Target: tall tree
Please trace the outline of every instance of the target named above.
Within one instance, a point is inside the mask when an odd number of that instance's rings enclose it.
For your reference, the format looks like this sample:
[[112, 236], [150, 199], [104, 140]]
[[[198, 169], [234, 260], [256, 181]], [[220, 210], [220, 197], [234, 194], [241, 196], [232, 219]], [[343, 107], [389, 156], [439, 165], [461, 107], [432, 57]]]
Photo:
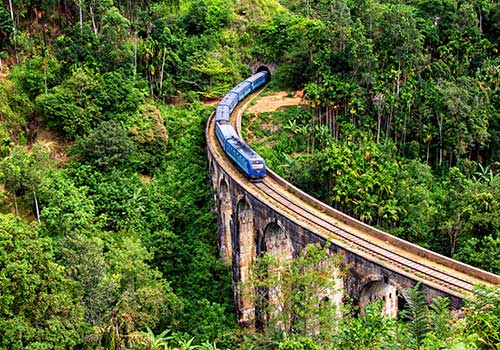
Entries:
[[11, 349], [24, 349], [28, 347], [35, 347], [49, 349], [73, 349], [80, 344], [88, 329], [84, 322], [82, 308], [78, 301], [75, 286], [65, 275], [64, 267], [56, 263], [50, 252], [50, 242], [39, 237], [35, 229], [30, 225], [11, 215], [0, 214], [0, 248], [2, 252], [0, 259], [0, 276], [2, 292], [0, 298], [0, 347]]

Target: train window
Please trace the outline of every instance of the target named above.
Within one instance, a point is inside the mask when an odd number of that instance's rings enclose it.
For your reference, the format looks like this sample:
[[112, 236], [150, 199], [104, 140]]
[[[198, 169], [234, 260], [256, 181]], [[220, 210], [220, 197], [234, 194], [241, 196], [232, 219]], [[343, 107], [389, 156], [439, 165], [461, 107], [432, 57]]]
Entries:
[[252, 162], [252, 168], [255, 170], [262, 170], [264, 167], [263, 161], [257, 160], [253, 161]]

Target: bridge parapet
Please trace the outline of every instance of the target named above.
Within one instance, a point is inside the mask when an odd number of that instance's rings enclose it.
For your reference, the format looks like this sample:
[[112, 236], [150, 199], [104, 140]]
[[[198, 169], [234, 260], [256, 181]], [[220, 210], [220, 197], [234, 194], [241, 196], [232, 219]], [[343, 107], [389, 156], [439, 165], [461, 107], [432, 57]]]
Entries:
[[[451, 305], [456, 308], [462, 306], [464, 291], [469, 290], [456, 287], [450, 288], [446, 283], [424, 277], [413, 271], [411, 265], [420, 265], [430, 276], [433, 269], [445, 276], [441, 281], [461, 275], [468, 275], [473, 282], [463, 280], [464, 288], [468, 288], [474, 283], [492, 284], [500, 285], [500, 277], [439, 255], [370, 227], [331, 208], [296, 188], [272, 172], [268, 172], [269, 183], [277, 187], [297, 205], [312, 208], [323, 216], [330, 216], [330, 226], [335, 226], [334, 222], [350, 227], [353, 231], [368, 235], [381, 244], [388, 246], [387, 251], [399, 250], [401, 259], [407, 253], [414, 263], [403, 265], [396, 260], [392, 262], [347, 240], [347, 235], [358, 235], [345, 229], [345, 235], [341, 232], [329, 233], [328, 229], [319, 228], [317, 222], [301, 217], [284, 208], [284, 204], [270, 197], [237, 171], [218, 145], [213, 130], [213, 117], [207, 124], [207, 147], [211, 182], [216, 191], [219, 231], [219, 246], [222, 258], [228, 263], [232, 263], [234, 300], [240, 324], [255, 328], [256, 311], [253, 302], [253, 295], [243, 292], [242, 284], [249, 284], [252, 265], [256, 257], [266, 250], [283, 261], [295, 257], [310, 243], [329, 244], [329, 249], [332, 254], [341, 254], [349, 274], [339, 282], [340, 288], [356, 303], [362, 307], [374, 299], [382, 299], [384, 303], [384, 313], [397, 316], [399, 298], [404, 289], [413, 287], [420, 281], [429, 301], [437, 296], [449, 297]], [[325, 296], [328, 300], [341, 300], [343, 295], [332, 291], [331, 295]], [[275, 289], [269, 296], [271, 300], [279, 295], [280, 291]], [[332, 275], [337, 274], [332, 268]], [[445, 271], [440, 269], [446, 265]]]

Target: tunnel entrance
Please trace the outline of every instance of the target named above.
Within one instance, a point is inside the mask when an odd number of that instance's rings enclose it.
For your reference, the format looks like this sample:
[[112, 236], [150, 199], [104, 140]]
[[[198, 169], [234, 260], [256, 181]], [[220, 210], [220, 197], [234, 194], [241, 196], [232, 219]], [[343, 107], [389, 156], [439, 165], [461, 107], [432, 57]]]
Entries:
[[256, 73], [258, 73], [264, 71], [268, 72], [269, 76], [269, 81], [271, 78], [272, 74], [271, 70], [266, 66], [262, 65], [257, 68]]

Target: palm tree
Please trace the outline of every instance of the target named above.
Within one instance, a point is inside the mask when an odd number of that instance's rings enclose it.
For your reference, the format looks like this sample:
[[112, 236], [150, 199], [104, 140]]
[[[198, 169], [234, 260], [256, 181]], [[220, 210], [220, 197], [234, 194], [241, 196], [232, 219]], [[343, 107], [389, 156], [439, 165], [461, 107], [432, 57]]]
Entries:
[[[479, 170], [474, 173], [474, 177], [477, 183], [478, 182], [482, 182], [489, 183], [500, 176], [497, 172], [497, 174], [494, 173], [493, 169], [491, 169], [489, 165], [488, 165], [484, 167], [479, 163], [478, 162]], [[499, 166], [500, 166], [500, 162], [496, 162], [492, 165]]]
[[164, 330], [163, 332], [156, 336], [148, 326], [146, 332], [140, 332], [138, 338], [141, 338], [142, 334], [142, 343], [146, 343], [147, 347], [144, 349], [149, 350], [154, 350], [169, 349], [168, 341], [172, 340], [175, 337], [166, 335], [171, 331], [168, 329]]

